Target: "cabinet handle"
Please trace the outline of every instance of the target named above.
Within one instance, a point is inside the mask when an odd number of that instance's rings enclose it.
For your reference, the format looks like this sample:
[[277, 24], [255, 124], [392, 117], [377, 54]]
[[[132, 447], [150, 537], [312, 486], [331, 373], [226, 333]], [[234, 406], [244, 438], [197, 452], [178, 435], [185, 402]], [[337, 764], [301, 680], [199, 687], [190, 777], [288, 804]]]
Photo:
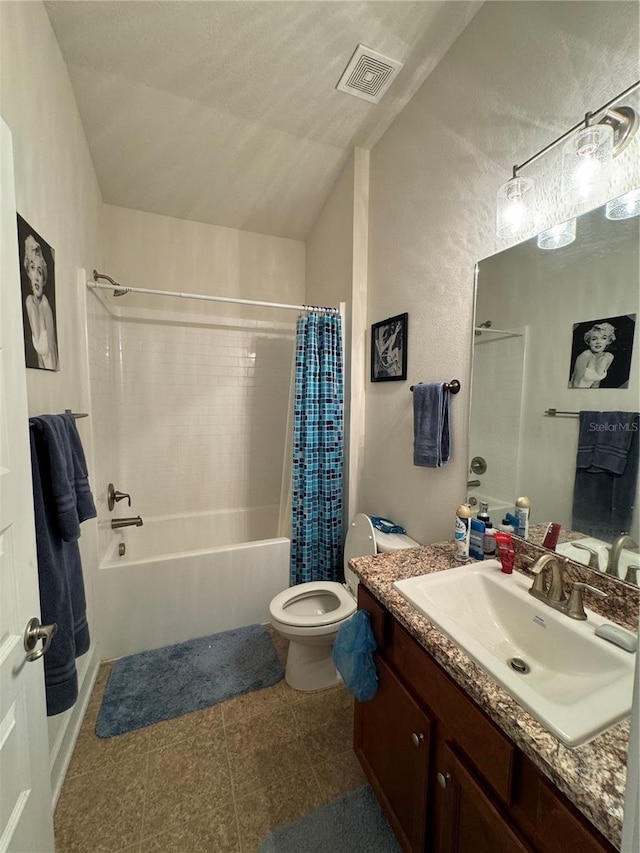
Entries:
[[442, 789], [446, 789], [448, 784], [451, 780], [451, 774], [448, 772], [438, 772], [437, 777], [437, 781], [439, 785]]
[[418, 733], [414, 732], [411, 736], [412, 741], [415, 747], [419, 747], [424, 740], [424, 736], [422, 732]]

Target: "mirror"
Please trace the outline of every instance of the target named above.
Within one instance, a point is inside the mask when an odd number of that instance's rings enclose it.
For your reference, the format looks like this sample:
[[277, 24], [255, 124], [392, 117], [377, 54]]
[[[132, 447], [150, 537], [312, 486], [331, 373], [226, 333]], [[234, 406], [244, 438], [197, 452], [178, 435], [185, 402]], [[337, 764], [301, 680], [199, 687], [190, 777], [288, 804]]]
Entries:
[[[639, 317], [640, 219], [608, 220], [603, 207], [580, 216], [576, 222], [576, 240], [569, 245], [553, 250], [540, 249], [536, 237], [479, 262], [477, 278], [470, 421], [470, 460], [467, 495], [475, 514], [481, 500], [487, 500], [492, 523], [499, 524], [507, 511], [513, 513], [516, 496], [528, 496], [531, 503], [531, 524], [558, 521], [564, 530], [602, 541], [600, 569], [606, 568], [605, 542], [612, 542], [624, 528], [638, 543], [637, 470], [638, 423], [620, 414], [638, 412], [640, 332], [635, 329]], [[579, 432], [581, 447], [597, 440], [624, 456], [619, 463], [627, 474], [623, 488], [619, 488], [625, 475], [595, 480], [576, 470]], [[584, 419], [581, 431], [580, 410], [592, 413]], [[583, 552], [579, 562], [588, 563], [589, 552]]]

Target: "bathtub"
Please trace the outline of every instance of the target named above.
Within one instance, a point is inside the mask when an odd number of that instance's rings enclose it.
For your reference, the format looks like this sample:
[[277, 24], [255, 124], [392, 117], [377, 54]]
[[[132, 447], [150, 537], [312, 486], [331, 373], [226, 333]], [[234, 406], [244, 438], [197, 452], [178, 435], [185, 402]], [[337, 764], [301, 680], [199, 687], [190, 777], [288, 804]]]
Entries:
[[[142, 527], [127, 527], [114, 532], [113, 539], [99, 569], [95, 599], [101, 644], [99, 653], [102, 660], [118, 657], [249, 624], [267, 622], [269, 602], [289, 584], [290, 539], [274, 537], [277, 523], [277, 508], [261, 507], [254, 509], [146, 518]], [[120, 545], [125, 545], [125, 555], [119, 556]]]
[[478, 501], [471, 507], [474, 518], [480, 510], [480, 501], [486, 501], [488, 504], [488, 513], [494, 526], [495, 527], [501, 523], [507, 513], [515, 514], [515, 503], [509, 503], [493, 496], [472, 491], [467, 500], [472, 497]]

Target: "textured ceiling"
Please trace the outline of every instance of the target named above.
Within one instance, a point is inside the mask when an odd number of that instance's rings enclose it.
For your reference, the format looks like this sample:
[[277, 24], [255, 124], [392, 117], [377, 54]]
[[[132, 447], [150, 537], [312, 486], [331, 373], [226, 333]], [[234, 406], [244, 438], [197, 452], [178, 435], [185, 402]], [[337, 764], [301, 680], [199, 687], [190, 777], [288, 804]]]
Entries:
[[[420, 2], [316, 2], [309, 0], [294, 2], [185, 2], [163, 1], [108, 2], [78, 1], [45, 3], [72, 80], [87, 139], [105, 202], [165, 215], [304, 240], [353, 146], [372, 147], [481, 6], [465, 0], [424, 0]], [[335, 90], [335, 85], [359, 42], [403, 62], [404, 67], [379, 105], [374, 105]]]

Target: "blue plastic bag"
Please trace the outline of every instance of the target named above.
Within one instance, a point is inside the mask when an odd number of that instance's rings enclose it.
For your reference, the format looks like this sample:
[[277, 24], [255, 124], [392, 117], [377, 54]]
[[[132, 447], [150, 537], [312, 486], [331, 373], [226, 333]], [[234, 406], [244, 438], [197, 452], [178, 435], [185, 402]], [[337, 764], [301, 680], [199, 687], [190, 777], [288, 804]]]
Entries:
[[340, 627], [333, 648], [333, 661], [344, 682], [346, 688], [359, 702], [366, 702], [373, 698], [378, 688], [378, 679], [373, 654], [377, 646], [370, 624], [369, 614], [363, 610], [357, 610], [353, 617]]

